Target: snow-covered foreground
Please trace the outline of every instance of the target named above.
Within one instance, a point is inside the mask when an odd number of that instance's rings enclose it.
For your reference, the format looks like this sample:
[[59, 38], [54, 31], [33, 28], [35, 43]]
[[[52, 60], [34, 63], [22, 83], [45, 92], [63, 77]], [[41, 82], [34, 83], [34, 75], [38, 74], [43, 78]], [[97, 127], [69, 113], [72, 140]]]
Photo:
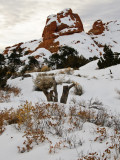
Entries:
[[[92, 119], [90, 122], [86, 121], [83, 122], [80, 128], [73, 129], [73, 132], [68, 133], [68, 131], [66, 136], [65, 131], [68, 127], [67, 118], [65, 122], [65, 127], [62, 126], [64, 131], [64, 136], [60, 137], [56, 135], [51, 134], [47, 134], [48, 137], [52, 142], [53, 147], [56, 143], [56, 142], [60, 142], [66, 140], [66, 137], [72, 141], [73, 145], [71, 148], [69, 143], [63, 145], [68, 146], [66, 147], [61, 146], [56, 149], [54, 153], [49, 154], [50, 144], [45, 142], [38, 145], [34, 145], [34, 148], [30, 152], [20, 153], [18, 151], [17, 146], [22, 146], [24, 139], [22, 136], [24, 135], [24, 131], [20, 131], [15, 128], [15, 125], [8, 125], [3, 133], [0, 137], [0, 154], [1, 160], [7, 160], [9, 157], [9, 160], [32, 160], [33, 158], [36, 160], [75, 160], [79, 159], [83, 155], [88, 155], [89, 153], [93, 153], [97, 152], [99, 154], [97, 156], [102, 158], [103, 153], [107, 154], [107, 159], [113, 160], [116, 151], [117, 159], [119, 160], [119, 154], [116, 148], [111, 149], [117, 142], [119, 136], [119, 132], [115, 134], [114, 129], [107, 126], [99, 126], [92, 123]], [[120, 95], [118, 91], [120, 91], [120, 65], [113, 66], [105, 69], [99, 70], [97, 68], [97, 61], [94, 61], [82, 67], [78, 70], [71, 70], [69, 74], [66, 70], [57, 70], [48, 72], [47, 74], [51, 74], [54, 73], [55, 78], [57, 82], [59, 82], [58, 88], [59, 100], [62, 93], [62, 86], [65, 84], [72, 83], [73, 81], [80, 84], [83, 89], [83, 94], [80, 96], [74, 94], [74, 88], [71, 88], [67, 103], [68, 104], [64, 105], [65, 111], [67, 113], [71, 106], [81, 107], [79, 105], [86, 105], [84, 109], [88, 109], [90, 103], [95, 101], [103, 103], [99, 106], [98, 104], [98, 111], [100, 107], [105, 108], [110, 115], [114, 115], [118, 120], [120, 119], [119, 114], [120, 116]], [[20, 105], [25, 103], [26, 100], [34, 105], [38, 102], [39, 103], [46, 103], [46, 98], [42, 92], [34, 90], [34, 80], [38, 73], [30, 73], [32, 77], [22, 79], [21, 77], [14, 79], [9, 79], [8, 82], [9, 85], [17, 87], [21, 89], [21, 92], [18, 97], [11, 95], [10, 102], [0, 103], [0, 110], [6, 108], [10, 108], [12, 107], [17, 109]], [[64, 82], [61, 86], [60, 82]]]

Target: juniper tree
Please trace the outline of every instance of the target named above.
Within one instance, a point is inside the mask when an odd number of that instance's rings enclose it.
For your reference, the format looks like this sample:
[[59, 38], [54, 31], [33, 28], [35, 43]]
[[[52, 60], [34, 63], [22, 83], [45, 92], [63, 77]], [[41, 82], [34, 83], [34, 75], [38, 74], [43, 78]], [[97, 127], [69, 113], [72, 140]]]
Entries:
[[120, 63], [120, 59], [119, 56], [118, 56], [114, 53], [113, 52], [106, 44], [104, 47], [104, 53], [102, 57], [101, 56], [98, 62], [98, 66], [100, 69], [115, 65]]
[[54, 69], [66, 68], [68, 67], [75, 68], [79, 68], [79, 67], [84, 65], [90, 61], [88, 60], [82, 56], [79, 56], [78, 52], [73, 48], [67, 46], [63, 46], [62, 48], [61, 46], [58, 52], [58, 53], [53, 54], [48, 58], [50, 59], [45, 59], [45, 64], [46, 62], [48, 66], [53, 68]]

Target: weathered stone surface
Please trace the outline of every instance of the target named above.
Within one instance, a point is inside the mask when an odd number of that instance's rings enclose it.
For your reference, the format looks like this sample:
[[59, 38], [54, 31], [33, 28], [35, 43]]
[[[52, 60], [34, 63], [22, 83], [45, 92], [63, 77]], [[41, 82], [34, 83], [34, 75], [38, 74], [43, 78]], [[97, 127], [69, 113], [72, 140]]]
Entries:
[[89, 34], [91, 34], [98, 35], [103, 33], [105, 29], [105, 26], [104, 28], [105, 24], [100, 20], [96, 20], [98, 21], [95, 21], [92, 28], [88, 33]]
[[56, 14], [58, 15], [52, 15], [48, 16], [46, 23], [46, 25], [43, 32], [42, 36], [44, 40], [58, 37], [63, 35], [67, 35], [75, 33], [78, 33], [84, 31], [83, 25], [81, 20], [79, 16], [78, 15], [73, 13], [71, 9], [66, 9], [64, 10], [59, 13]]

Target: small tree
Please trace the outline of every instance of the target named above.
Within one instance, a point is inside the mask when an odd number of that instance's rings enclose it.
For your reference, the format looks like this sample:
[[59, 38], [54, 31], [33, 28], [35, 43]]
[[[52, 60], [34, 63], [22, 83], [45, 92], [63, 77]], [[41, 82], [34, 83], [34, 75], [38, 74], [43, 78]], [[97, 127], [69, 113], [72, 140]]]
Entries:
[[120, 61], [119, 56], [112, 52], [112, 51], [109, 47], [105, 45], [104, 48], [104, 52], [103, 57], [100, 58], [98, 62], [98, 66], [100, 69], [115, 65], [120, 63]]
[[27, 65], [25, 65], [21, 71], [21, 73], [23, 76], [26, 71], [30, 71], [34, 70], [35, 67], [39, 68], [40, 66], [39, 67], [39, 62], [36, 60], [34, 56], [29, 56], [28, 58], [29, 60]]
[[5, 58], [3, 54], [0, 54], [0, 65], [4, 65], [5, 61]]
[[[35, 86], [41, 90], [45, 95], [47, 99], [47, 101], [59, 102], [58, 101], [58, 96], [57, 87], [57, 83], [54, 77], [50, 76], [44, 76], [40, 74], [38, 74], [38, 75], [34, 81]], [[70, 85], [63, 86], [63, 91], [62, 95], [60, 99], [60, 102], [66, 104], [68, 98], [69, 92], [70, 89], [74, 86], [76, 85], [74, 83]]]
[[4, 66], [2, 67], [0, 67], [0, 88], [4, 88], [6, 85], [8, 77], [9, 79], [10, 77], [11, 76], [9, 71], [8, 68], [9, 67]]
[[9, 55], [11, 56], [8, 56], [8, 62], [10, 69], [11, 70], [13, 71], [11, 72], [15, 72], [22, 63], [20, 59], [21, 53], [20, 51], [20, 53], [16, 51], [18, 50], [14, 49], [13, 48], [13, 52]]

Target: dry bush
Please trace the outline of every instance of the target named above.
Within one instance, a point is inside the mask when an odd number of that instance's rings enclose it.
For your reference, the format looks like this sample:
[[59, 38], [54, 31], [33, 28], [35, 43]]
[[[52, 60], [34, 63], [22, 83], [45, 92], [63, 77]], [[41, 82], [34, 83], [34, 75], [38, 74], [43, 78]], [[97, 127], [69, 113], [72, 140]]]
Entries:
[[31, 113], [33, 108], [34, 108], [32, 105], [32, 103], [29, 103], [27, 100], [25, 104], [20, 106], [16, 113], [16, 114], [18, 121], [18, 128], [20, 129], [22, 124], [22, 126], [25, 126], [25, 128], [29, 128], [31, 124], [32, 117], [32, 113]]
[[4, 132], [5, 128], [4, 123], [5, 118], [6, 120], [6, 115], [4, 111], [0, 111], [0, 135]]
[[18, 151], [21, 153], [23, 153], [27, 151], [28, 152], [33, 149], [33, 145], [34, 143], [38, 145], [39, 143], [43, 143], [46, 139], [47, 140], [49, 139], [45, 137], [44, 132], [44, 131], [39, 129], [35, 129], [31, 127], [30, 129], [25, 131], [25, 133], [23, 137], [26, 137], [26, 139], [23, 143], [24, 146], [23, 147], [19, 147], [18, 145]]
[[74, 88], [74, 94], [77, 95], [81, 96], [83, 93], [83, 89], [81, 85], [77, 84], [76, 84]]
[[0, 89], [0, 103], [7, 102], [11, 101], [10, 100], [10, 97], [12, 93], [14, 96], [18, 96], [20, 94], [21, 90], [19, 88], [15, 87], [6, 86], [4, 89]]
[[109, 139], [107, 139], [108, 137], [107, 133], [106, 128], [102, 127], [103, 128], [99, 127], [98, 126], [96, 133], [97, 131], [98, 136], [96, 137], [94, 141], [96, 142], [96, 140], [98, 144], [98, 142], [100, 143], [104, 143], [104, 142], [106, 143], [106, 147], [103, 151], [102, 153], [96, 152], [89, 153], [86, 155], [78, 156], [81, 157], [77, 160], [107, 160], [111, 159], [118, 160], [120, 159], [120, 143], [119, 145], [120, 139], [120, 131], [116, 130], [115, 130], [113, 135], [110, 136], [109, 134]]
[[54, 73], [39, 73], [39, 75], [44, 76], [54, 76], [56, 74]]
[[2, 90], [0, 90], [0, 103], [9, 102], [10, 100], [10, 96], [11, 94], [6, 92]]
[[34, 81], [35, 87], [39, 88], [41, 90], [47, 90], [51, 88], [53, 86], [54, 80], [52, 76], [43, 76], [40, 74], [38, 74], [38, 75]]
[[[103, 112], [99, 112], [92, 108], [88, 108], [81, 106], [76, 107], [75, 104], [73, 107], [69, 108], [69, 113], [66, 114], [65, 110], [65, 106], [62, 105], [57, 103], [39, 104], [38, 103], [33, 106], [31, 102], [30, 103], [26, 101], [25, 104], [21, 105], [17, 110], [9, 109], [11, 110], [5, 110], [0, 112], [0, 133], [2, 134], [4, 131], [7, 124], [15, 124], [16, 129], [18, 129], [24, 131], [24, 136], [23, 136], [25, 139], [23, 143], [23, 146], [18, 146], [18, 149], [20, 153], [29, 152], [34, 146], [44, 142], [46, 141], [50, 144], [49, 153], [54, 153], [60, 149], [65, 148], [63, 147], [70, 148], [76, 148], [84, 143], [81, 139], [76, 138], [73, 131], [77, 131], [82, 129], [83, 124], [86, 122], [96, 123], [100, 122], [101, 116], [98, 114], [102, 114], [104, 116]], [[108, 137], [107, 131], [105, 127], [102, 127], [98, 126], [96, 133], [98, 135], [94, 141], [96, 144], [96, 141], [100, 143], [105, 142]], [[117, 150], [116, 153], [118, 153], [118, 143], [120, 139], [119, 132], [119, 128], [115, 127], [115, 134], [111, 140], [113, 145], [109, 144], [111, 145], [105, 150], [105, 154], [109, 154], [109, 150], [113, 148]], [[108, 122], [114, 124], [118, 126], [120, 124], [118, 120], [114, 117], [111, 118], [107, 116], [105, 120], [106, 122], [102, 124], [99, 123], [99, 125], [107, 125]], [[53, 136], [57, 136], [62, 140], [53, 145], [52, 143], [48, 138], [48, 134], [50, 134]], [[99, 157], [95, 155], [97, 154], [92, 153], [86, 156], [82, 158], [85, 159], [85, 157], [90, 158], [92, 154], [92, 157]]]
[[0, 134], [2, 134], [4, 132], [5, 128], [5, 126], [9, 124], [9, 125], [12, 124], [18, 123], [17, 114], [16, 116], [16, 111], [13, 110], [13, 108], [9, 109], [5, 109], [0, 111]]
[[55, 153], [59, 150], [61, 150], [61, 149], [66, 147], [65, 142], [66, 141], [61, 141], [57, 142], [53, 145], [51, 141], [50, 142], [49, 153], [52, 154], [50, 153]]
[[50, 70], [50, 68], [48, 66], [44, 66], [41, 68], [41, 72], [51, 71]]
[[74, 106], [70, 108], [69, 113], [69, 120], [68, 120], [70, 124], [70, 125], [74, 127], [74, 130], [79, 129], [81, 130], [83, 125], [83, 123], [88, 122], [94, 122], [94, 121], [96, 118], [96, 113], [95, 115], [94, 111], [84, 108], [81, 107], [81, 106], [77, 109], [76, 110], [76, 106]]
[[48, 141], [49, 143], [49, 140], [46, 135], [48, 133], [54, 134], [60, 136], [62, 136], [62, 130], [61, 126], [63, 123], [64, 122], [63, 117], [65, 117], [64, 109], [59, 107], [57, 104], [35, 104], [35, 106], [32, 106], [32, 103], [28, 103], [26, 100], [26, 103], [19, 108], [17, 112], [18, 122], [18, 128], [22, 129], [24, 125], [25, 132], [24, 136], [26, 139], [23, 143], [24, 146], [22, 147], [18, 147], [19, 152], [23, 153], [23, 152], [31, 150], [35, 144], [43, 143], [44, 141]]
[[65, 74], [72, 75], [74, 71], [72, 68], [69, 67], [65, 69]]
[[15, 95], [13, 96], [18, 96], [20, 93], [21, 91], [22, 90], [16, 87], [13, 87], [7, 86], [7, 88], [5, 88], [5, 92], [6, 91], [10, 93], [13, 93]]
[[69, 67], [67, 68], [63, 70], [63, 69], [59, 71], [59, 74], [65, 74], [72, 75], [74, 71], [72, 68]]

